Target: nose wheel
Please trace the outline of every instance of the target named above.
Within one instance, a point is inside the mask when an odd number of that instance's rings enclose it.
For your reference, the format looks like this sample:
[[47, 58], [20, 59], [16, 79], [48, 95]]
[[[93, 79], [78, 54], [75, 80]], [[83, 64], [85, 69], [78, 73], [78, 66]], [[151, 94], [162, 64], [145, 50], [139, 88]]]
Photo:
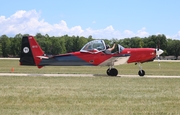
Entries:
[[138, 64], [139, 68], [138, 75], [140, 76], [144, 76], [145, 74], [145, 72], [142, 68], [139, 62]]
[[139, 73], [138, 71], [139, 76], [144, 76], [145, 75], [145, 71], [143, 70], [139, 70]]
[[107, 75], [110, 76], [117, 76], [118, 74], [118, 70], [115, 68], [109, 68], [107, 71]]

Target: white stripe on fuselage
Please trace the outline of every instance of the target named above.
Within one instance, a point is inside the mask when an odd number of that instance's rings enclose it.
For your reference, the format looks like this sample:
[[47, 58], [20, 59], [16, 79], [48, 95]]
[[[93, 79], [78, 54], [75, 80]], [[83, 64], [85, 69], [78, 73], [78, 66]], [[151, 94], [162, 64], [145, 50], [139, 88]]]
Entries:
[[124, 56], [120, 57], [112, 57], [105, 61], [98, 65], [101, 66], [112, 66], [117, 65], [126, 64], [130, 56]]

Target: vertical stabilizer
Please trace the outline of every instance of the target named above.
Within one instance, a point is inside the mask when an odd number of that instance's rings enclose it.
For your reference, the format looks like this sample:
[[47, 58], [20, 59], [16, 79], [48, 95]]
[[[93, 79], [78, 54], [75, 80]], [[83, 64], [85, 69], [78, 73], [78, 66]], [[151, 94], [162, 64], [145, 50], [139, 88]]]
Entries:
[[24, 36], [22, 39], [21, 48], [20, 63], [20, 65], [35, 65], [39, 67], [40, 69], [40, 66], [38, 66], [41, 60], [39, 57], [40, 55], [41, 57], [44, 53], [43, 51], [37, 42], [34, 38], [33, 36]]

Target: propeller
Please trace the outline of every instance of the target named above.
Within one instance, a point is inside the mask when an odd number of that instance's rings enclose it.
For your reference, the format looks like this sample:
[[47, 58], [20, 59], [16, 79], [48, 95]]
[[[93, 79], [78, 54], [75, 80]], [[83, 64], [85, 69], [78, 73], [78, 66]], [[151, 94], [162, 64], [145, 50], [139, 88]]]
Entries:
[[164, 52], [161, 48], [160, 50], [160, 42], [158, 40], [158, 44], [156, 48], [156, 56], [158, 56], [159, 68], [160, 66], [160, 55]]

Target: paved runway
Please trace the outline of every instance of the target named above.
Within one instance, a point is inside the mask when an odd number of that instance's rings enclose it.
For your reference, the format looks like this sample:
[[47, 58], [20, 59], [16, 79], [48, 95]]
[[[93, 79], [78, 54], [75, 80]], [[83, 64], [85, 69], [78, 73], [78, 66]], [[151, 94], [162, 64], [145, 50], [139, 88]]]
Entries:
[[[111, 76], [107, 76], [106, 74], [39, 74], [31, 73], [33, 74], [18, 73], [0, 73], [0, 76], [22, 76], [37, 77], [96, 77], [100, 76], [109, 77]], [[180, 78], [180, 76], [168, 76], [152, 75], [145, 75], [144, 78]], [[116, 77], [137, 77], [137, 78], [141, 76], [135, 75], [119, 75]]]

